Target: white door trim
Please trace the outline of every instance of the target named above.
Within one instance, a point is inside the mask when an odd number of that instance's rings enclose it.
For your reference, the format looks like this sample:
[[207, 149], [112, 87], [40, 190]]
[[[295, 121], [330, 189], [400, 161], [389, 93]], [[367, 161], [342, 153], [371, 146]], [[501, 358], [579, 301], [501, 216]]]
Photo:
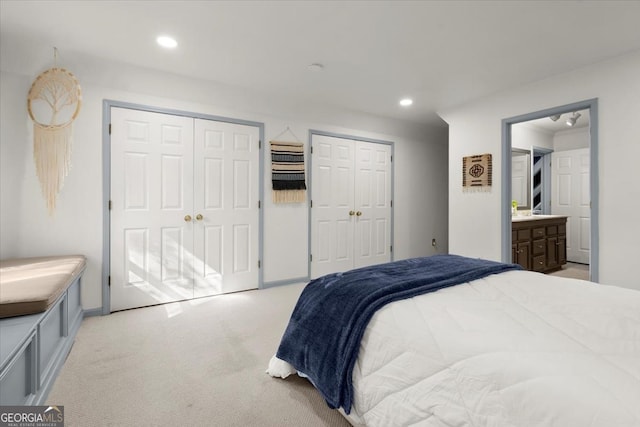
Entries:
[[[105, 315], [111, 313], [110, 300], [109, 275], [110, 271], [110, 218], [109, 201], [111, 190], [110, 186], [111, 178], [110, 129], [111, 117], [111, 108], [116, 107], [188, 117], [256, 127], [259, 129], [259, 138], [261, 146], [259, 152], [259, 200], [264, 201], [264, 123], [181, 110], [177, 110], [106, 99], [103, 103], [102, 137], [103, 197], [103, 235], [102, 258], [102, 310], [101, 314]], [[263, 201], [259, 210], [258, 255], [262, 265], [263, 255], [264, 216]], [[263, 289], [263, 264], [258, 273], [258, 287]]]
[[[380, 144], [389, 145], [391, 153], [391, 172], [390, 199], [392, 203], [390, 211], [390, 244], [393, 248], [394, 242], [394, 209], [393, 205], [394, 195], [394, 179], [395, 175], [394, 171], [395, 163], [393, 160], [395, 143], [391, 141], [389, 141], [338, 133], [328, 132], [320, 130], [310, 129], [308, 135], [308, 143], [310, 147], [309, 154], [313, 150], [312, 141], [314, 135], [331, 137]], [[308, 278], [311, 278], [311, 259], [313, 243], [312, 240], [312, 226], [311, 197], [308, 206], [309, 211], [308, 218], [309, 218], [308, 233]], [[312, 169], [313, 171], [313, 156], [309, 155], [309, 164], [308, 168], [309, 172], [308, 180], [309, 186], [309, 194], [312, 194], [313, 178]], [[394, 261], [394, 252], [390, 251], [390, 261]]]

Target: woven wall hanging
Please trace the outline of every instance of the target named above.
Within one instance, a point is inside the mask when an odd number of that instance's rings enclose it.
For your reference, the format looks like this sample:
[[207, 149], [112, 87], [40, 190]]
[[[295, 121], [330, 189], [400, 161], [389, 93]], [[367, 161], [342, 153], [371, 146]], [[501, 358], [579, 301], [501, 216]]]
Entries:
[[299, 142], [291, 142], [271, 141], [270, 143], [272, 162], [272, 199], [274, 203], [297, 203], [304, 202], [306, 193], [305, 175], [304, 154], [304, 145]]
[[71, 165], [72, 131], [72, 124], [79, 112], [82, 100], [80, 84], [72, 73], [62, 68], [53, 67], [40, 74], [32, 84], [28, 94], [27, 105], [29, 115], [34, 123], [34, 158], [36, 171], [50, 216], [54, 212], [56, 205], [56, 198], [62, 187]]
[[463, 191], [490, 191], [492, 183], [492, 154], [482, 154], [480, 155], [468, 156], [463, 158]]

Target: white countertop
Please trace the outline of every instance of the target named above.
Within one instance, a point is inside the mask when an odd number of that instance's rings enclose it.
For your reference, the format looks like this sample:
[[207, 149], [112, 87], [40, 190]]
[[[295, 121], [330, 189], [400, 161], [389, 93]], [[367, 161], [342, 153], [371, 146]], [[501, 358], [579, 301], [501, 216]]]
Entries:
[[512, 222], [529, 221], [546, 219], [561, 218], [567, 218], [567, 216], [565, 215], [526, 215], [528, 216], [522, 215], [524, 216], [512, 216]]

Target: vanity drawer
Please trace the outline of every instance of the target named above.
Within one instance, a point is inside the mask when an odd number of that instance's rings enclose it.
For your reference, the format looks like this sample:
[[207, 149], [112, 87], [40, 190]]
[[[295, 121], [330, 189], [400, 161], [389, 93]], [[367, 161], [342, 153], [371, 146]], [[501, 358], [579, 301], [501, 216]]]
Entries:
[[545, 239], [541, 239], [539, 240], [535, 240], [533, 241], [533, 245], [532, 252], [534, 256], [539, 255], [544, 255], [545, 253], [546, 241]]
[[545, 229], [544, 227], [540, 227], [538, 228], [534, 228], [533, 231], [533, 238], [540, 238], [545, 236]]
[[558, 227], [557, 225], [553, 225], [551, 226], [547, 226], [547, 235], [557, 235], [558, 233]]
[[533, 263], [532, 267], [534, 271], [543, 271], [546, 267], [545, 254], [533, 257]]
[[531, 229], [527, 228], [525, 229], [521, 229], [517, 230], [517, 239], [515, 240], [520, 241], [527, 240], [531, 239]]

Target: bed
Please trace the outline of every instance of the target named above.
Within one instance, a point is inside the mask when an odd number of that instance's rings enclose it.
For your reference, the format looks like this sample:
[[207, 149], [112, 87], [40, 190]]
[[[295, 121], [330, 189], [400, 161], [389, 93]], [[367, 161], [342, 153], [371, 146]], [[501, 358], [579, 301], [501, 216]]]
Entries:
[[450, 255], [439, 256], [407, 260], [325, 276], [309, 283], [301, 295], [275, 355], [269, 363], [268, 374], [284, 378], [293, 373], [308, 377], [331, 407], [339, 409], [351, 424], [358, 426], [569, 426], [640, 427], [640, 291], [551, 276], [521, 270], [517, 266]]

